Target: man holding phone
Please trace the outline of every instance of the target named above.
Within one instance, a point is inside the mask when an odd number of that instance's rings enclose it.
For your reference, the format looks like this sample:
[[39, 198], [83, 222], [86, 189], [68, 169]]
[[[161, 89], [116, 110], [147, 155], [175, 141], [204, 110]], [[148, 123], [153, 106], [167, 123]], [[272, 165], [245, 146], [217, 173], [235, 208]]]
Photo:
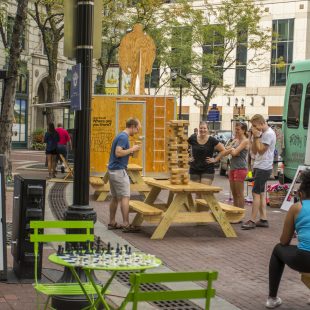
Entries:
[[[269, 227], [266, 212], [266, 207], [265, 186], [267, 181], [271, 175], [272, 171], [276, 138], [274, 131], [269, 127], [262, 115], [257, 114], [252, 117], [250, 121], [252, 125], [251, 131], [250, 146], [251, 150], [255, 157], [253, 166], [254, 172], [254, 184], [252, 192], [253, 196], [253, 201], [251, 218], [240, 227], [245, 230], [253, 229], [256, 227]], [[259, 211], [260, 219], [256, 223], [256, 218]]]

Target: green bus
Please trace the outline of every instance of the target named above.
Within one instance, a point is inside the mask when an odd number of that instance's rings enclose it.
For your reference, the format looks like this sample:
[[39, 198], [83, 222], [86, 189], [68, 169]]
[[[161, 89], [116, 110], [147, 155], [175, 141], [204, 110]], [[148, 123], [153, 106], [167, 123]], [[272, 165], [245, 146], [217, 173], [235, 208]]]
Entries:
[[283, 161], [284, 159], [284, 175], [286, 181], [293, 180], [294, 176], [299, 165], [304, 165], [307, 139], [308, 124], [309, 120], [310, 96], [310, 60], [305, 60], [303, 61], [298, 61], [291, 64], [289, 71], [286, 87], [284, 106], [283, 122], [284, 146]]

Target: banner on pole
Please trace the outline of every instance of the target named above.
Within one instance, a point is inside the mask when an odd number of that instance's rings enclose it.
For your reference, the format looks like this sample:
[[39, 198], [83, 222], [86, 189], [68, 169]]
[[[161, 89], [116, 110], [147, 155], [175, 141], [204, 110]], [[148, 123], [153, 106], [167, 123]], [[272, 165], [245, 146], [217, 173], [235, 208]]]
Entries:
[[76, 65], [72, 67], [72, 72], [71, 91], [71, 110], [77, 111], [81, 110], [81, 64], [76, 64]]

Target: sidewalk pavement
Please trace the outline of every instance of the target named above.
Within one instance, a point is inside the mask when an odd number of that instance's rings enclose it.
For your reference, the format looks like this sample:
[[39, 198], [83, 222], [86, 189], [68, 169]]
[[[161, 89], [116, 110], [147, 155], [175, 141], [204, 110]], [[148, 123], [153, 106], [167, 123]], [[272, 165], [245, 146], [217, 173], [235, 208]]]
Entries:
[[[268, 208], [268, 216], [270, 223], [270, 229], [259, 228], [249, 231], [240, 230], [240, 225], [234, 225], [238, 238], [225, 238], [217, 224], [200, 225], [195, 226], [175, 225], [168, 232], [163, 240], [151, 240], [150, 236], [154, 229], [151, 225], [143, 225], [141, 232], [136, 234], [125, 234], [119, 231], [108, 231], [106, 227], [108, 220], [108, 201], [103, 203], [95, 202], [91, 195], [90, 204], [97, 212], [96, 232], [100, 231], [99, 235], [105, 241], [131, 244], [140, 250], [154, 254], [162, 259], [166, 268], [177, 271], [186, 270], [219, 270], [219, 279], [214, 284], [218, 298], [212, 301], [212, 309], [243, 309], [256, 310], [265, 309], [264, 305], [268, 290], [268, 268], [269, 260], [273, 246], [278, 242], [282, 229], [283, 221], [286, 213], [282, 211]], [[282, 309], [292, 310], [309, 309], [307, 303], [309, 292], [300, 280], [300, 275], [296, 272], [286, 268], [283, 275], [283, 279], [280, 286], [279, 295], [283, 300]], [[34, 309], [35, 294], [30, 284], [12, 284], [0, 283], [0, 309]], [[225, 189], [218, 196], [219, 200], [223, 201], [227, 198], [228, 180], [224, 177], [216, 176], [215, 183]], [[12, 193], [7, 194], [7, 221], [10, 221], [10, 214], [12, 198]], [[68, 203], [72, 194], [72, 186], [68, 185], [66, 191]], [[47, 261], [45, 256], [43, 265], [48, 268], [54, 268]], [[8, 249], [9, 266], [12, 262], [9, 246]], [[115, 283], [115, 290], [121, 292], [122, 288]], [[168, 193], [164, 193], [160, 198], [164, 200]], [[121, 216], [119, 211], [117, 220], [121, 223]], [[248, 215], [251, 207], [246, 206]]]
[[[21, 310], [32, 310], [36, 308], [36, 294], [32, 286], [32, 280], [18, 280], [15, 276], [12, 270], [13, 262], [10, 246], [7, 246], [8, 269], [8, 281], [4, 282], [0, 282], [0, 310], [12, 309]], [[55, 280], [59, 278], [61, 274], [61, 268], [50, 263], [47, 258], [51, 253], [57, 250], [57, 244], [49, 244], [44, 246], [43, 269], [42, 273], [48, 278]], [[119, 243], [121, 245], [130, 243], [121, 236], [117, 235], [114, 231], [107, 230], [107, 226], [99, 221], [95, 225], [95, 234], [100, 237], [105, 242], [109, 242], [113, 244]], [[126, 296], [129, 288], [115, 279], [112, 283], [110, 288], [111, 294], [108, 298], [112, 304], [118, 306], [123, 301], [121, 297]], [[36, 161], [19, 159], [15, 162], [19, 168], [16, 172], [26, 175], [33, 175], [45, 178], [46, 171], [23, 169], [24, 165], [35, 164]], [[211, 301], [212, 309], [217, 310], [238, 310], [238, 308], [217, 296]], [[11, 189], [6, 192], [6, 222], [12, 222], [13, 198], [13, 191]], [[54, 219], [53, 215], [50, 208], [49, 197], [49, 191], [53, 185], [53, 182], [47, 182], [45, 214], [45, 219]], [[65, 194], [67, 204], [71, 206], [72, 202], [73, 184], [71, 183], [66, 187]], [[165, 265], [165, 261], [163, 259], [163, 266], [147, 272], [168, 272], [172, 270]], [[153, 305], [142, 302], [139, 308], [145, 310], [154, 310], [158, 308]], [[107, 272], [96, 272], [97, 278], [105, 282], [108, 276]], [[181, 283], [177, 284], [169, 283], [165, 285], [172, 289], [182, 289], [184, 284]], [[204, 305], [204, 300], [191, 300], [203, 309]], [[196, 288], [199, 286], [194, 283], [186, 284], [186, 289]], [[133, 251], [142, 250], [140, 247], [131, 244]], [[128, 305], [127, 309], [131, 309], [131, 305]], [[42, 298], [41, 302], [45, 301]], [[161, 258], [163, 256], [157, 255]]]
[[[279, 241], [286, 212], [280, 210], [267, 207], [267, 211], [270, 228], [257, 228], [249, 231], [241, 230], [241, 225], [233, 225], [237, 233], [237, 238], [225, 238], [224, 234], [216, 223], [204, 225], [175, 225], [169, 229], [163, 240], [150, 240], [151, 235], [154, 230], [154, 226], [143, 223], [141, 232], [133, 234], [125, 234], [119, 231], [115, 233], [143, 251], [153, 253], [164, 261], [167, 267], [175, 271], [188, 270], [216, 270], [220, 273], [218, 280], [214, 282], [217, 296], [222, 298], [231, 304], [241, 309], [248, 310], [256, 310], [265, 309], [265, 303], [268, 292], [268, 275], [269, 261], [273, 248]], [[284, 300], [281, 309], [292, 310], [309, 309], [308, 300], [310, 290], [300, 281], [300, 274], [292, 270], [285, 268], [278, 295]], [[107, 225], [109, 218], [109, 202], [97, 202], [91, 199], [90, 203], [97, 213], [98, 221]], [[225, 189], [217, 196], [220, 201], [227, 201], [228, 178], [216, 175], [214, 184]], [[251, 205], [246, 205], [246, 219], [250, 217]], [[118, 210], [117, 222], [122, 223], [120, 210]], [[164, 193], [160, 198], [165, 201], [168, 193]], [[292, 243], [296, 242], [295, 238]]]

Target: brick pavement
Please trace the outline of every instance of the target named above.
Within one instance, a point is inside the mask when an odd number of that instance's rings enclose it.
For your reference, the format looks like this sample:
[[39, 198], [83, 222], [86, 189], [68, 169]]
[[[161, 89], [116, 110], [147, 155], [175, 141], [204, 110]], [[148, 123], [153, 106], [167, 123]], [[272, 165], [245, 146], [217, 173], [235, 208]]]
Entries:
[[[270, 256], [274, 245], [278, 242], [282, 229], [285, 212], [268, 208], [268, 215], [270, 222], [270, 228], [259, 228], [249, 231], [242, 231], [239, 225], [234, 225], [238, 238], [225, 238], [217, 224], [189, 226], [183, 225], [174, 225], [168, 232], [163, 240], [151, 240], [150, 237], [154, 229], [151, 225], [143, 225], [142, 232], [135, 234], [125, 234], [118, 231], [115, 232], [141, 250], [152, 253], [161, 257], [167, 266], [174, 270], [192, 270], [213, 269], [219, 271], [219, 279], [215, 282], [216, 294], [241, 309], [248, 310], [254, 310], [265, 309], [264, 305], [268, 291], [268, 268]], [[306, 303], [309, 296], [309, 290], [301, 283], [299, 274], [286, 268], [284, 273], [279, 292], [279, 296], [283, 297], [283, 304], [280, 308], [289, 310], [310, 309]], [[98, 221], [108, 224], [108, 202], [100, 203], [91, 200], [91, 204], [97, 212]], [[214, 183], [228, 189], [228, 180], [224, 177], [217, 176]], [[219, 194], [218, 199], [224, 201], [226, 196]], [[118, 212], [118, 221], [121, 222], [121, 216]], [[251, 207], [246, 206], [248, 215]], [[163, 194], [161, 198], [165, 198]]]
[[[11, 270], [13, 265], [13, 260], [11, 254], [10, 245], [7, 248], [7, 261], [9, 272], [9, 278], [7, 282], [0, 282], [0, 310], [35, 310], [36, 295], [31, 283], [31, 280], [18, 281], [14, 276]], [[24, 150], [20, 151], [12, 151], [13, 169], [13, 173], [20, 172], [26, 175], [34, 175], [44, 178], [48, 175], [46, 171], [33, 171], [15, 170], [28, 164], [32, 164], [38, 162], [45, 162], [45, 156], [44, 152], [28, 151]], [[12, 222], [13, 192], [10, 190], [6, 192], [6, 222]], [[48, 262], [47, 257], [50, 253], [48, 250], [44, 252], [44, 256], [43, 267], [54, 269], [56, 266]]]
[[[242, 309], [256, 310], [265, 309], [264, 304], [266, 298], [268, 281], [268, 263], [272, 249], [279, 238], [285, 213], [268, 209], [271, 227], [267, 229], [260, 228], [250, 231], [242, 231], [238, 225], [234, 225], [238, 235], [237, 239], [226, 239], [216, 224], [194, 226], [176, 225], [169, 230], [164, 240], [150, 240], [149, 238], [154, 228], [148, 224], [144, 226], [141, 233], [135, 234], [116, 233], [141, 250], [153, 253], [161, 258], [168, 267], [175, 270], [189, 270], [214, 269], [219, 271], [219, 280], [214, 283], [217, 290], [217, 295]], [[301, 282], [298, 274], [286, 268], [284, 274], [279, 293], [284, 302], [280, 309], [310, 309], [306, 302], [310, 292]], [[19, 310], [34, 309], [35, 294], [31, 284], [10, 284], [0, 283], [0, 310], [13, 309]], [[15, 166], [22, 165], [24, 161], [33, 160], [44, 161], [44, 154], [39, 152], [34, 154], [35, 160], [31, 152], [18, 152], [12, 155], [17, 161]], [[90, 204], [96, 209], [99, 222], [107, 224], [108, 220], [108, 202], [102, 203], [94, 202], [91, 197]], [[228, 183], [226, 178], [217, 176], [214, 183], [228, 189]], [[7, 219], [10, 221], [12, 193], [7, 192]], [[12, 265], [12, 259], [8, 248], [9, 267]], [[220, 194], [218, 199], [223, 200], [227, 197]], [[49, 266], [45, 256], [44, 266]], [[119, 221], [121, 221], [119, 213], [118, 215]], [[43, 171], [42, 176], [46, 175]]]

